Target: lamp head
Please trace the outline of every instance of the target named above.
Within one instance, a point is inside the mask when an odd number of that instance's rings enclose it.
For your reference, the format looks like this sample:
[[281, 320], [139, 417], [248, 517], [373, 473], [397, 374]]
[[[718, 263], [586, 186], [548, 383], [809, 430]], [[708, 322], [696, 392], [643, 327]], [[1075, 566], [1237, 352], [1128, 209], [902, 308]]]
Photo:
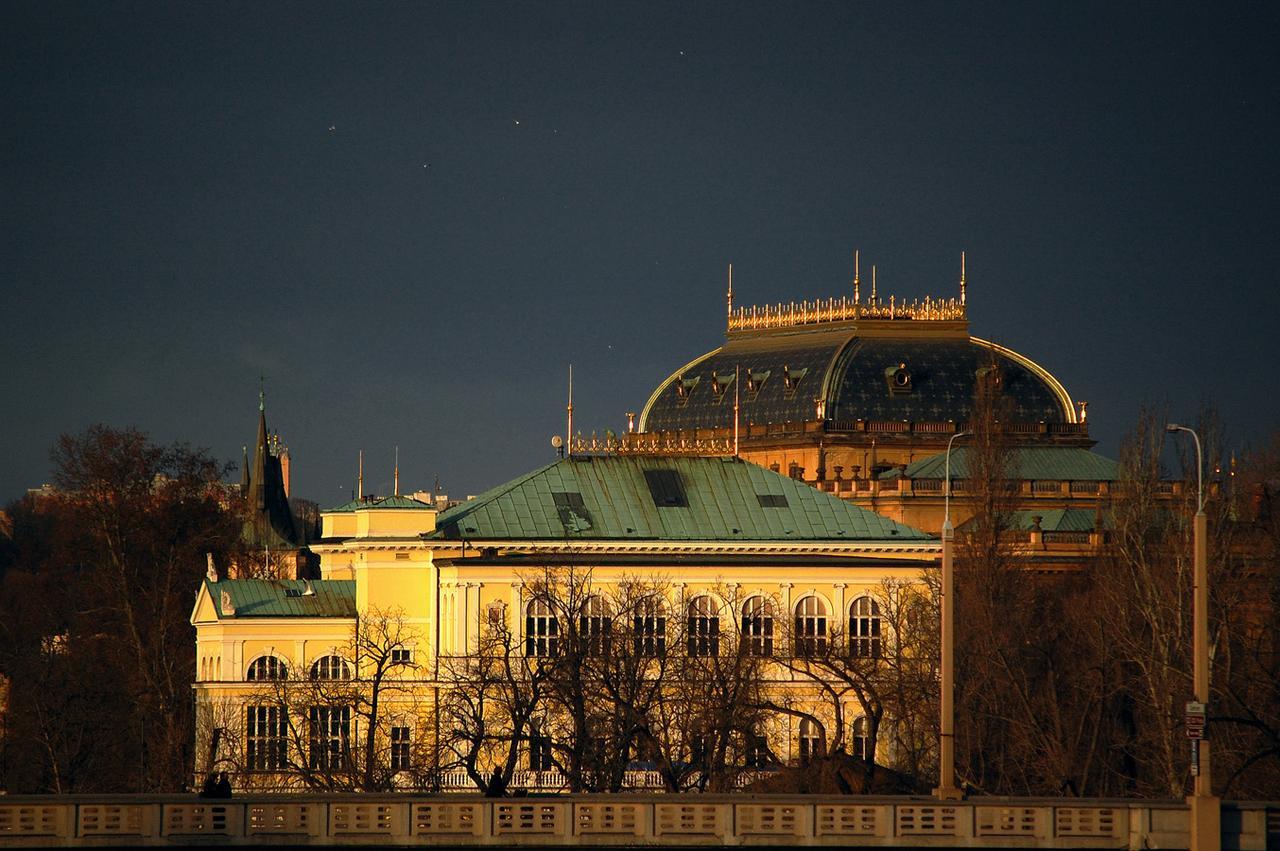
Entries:
[[1174, 423], [1168, 423], [1165, 427], [1165, 432], [1172, 433], [1184, 429], [1184, 427], [1178, 424]]

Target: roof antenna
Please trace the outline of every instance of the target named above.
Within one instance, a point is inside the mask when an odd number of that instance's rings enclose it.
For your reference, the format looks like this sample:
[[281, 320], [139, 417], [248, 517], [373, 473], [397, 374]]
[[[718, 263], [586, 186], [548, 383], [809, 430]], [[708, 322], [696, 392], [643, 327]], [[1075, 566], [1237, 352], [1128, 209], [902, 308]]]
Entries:
[[732, 323], [733, 309], [733, 268], [732, 263], [728, 263], [728, 268], [727, 312], [728, 316], [727, 323], [727, 327], [731, 327]]
[[573, 435], [573, 375], [572, 364], [569, 364], [568, 385], [567, 426], [566, 444], [568, 456], [572, 457]]
[[393, 490], [394, 495], [399, 496], [399, 476], [398, 453], [398, 444], [395, 448], [395, 463], [394, 467]]
[[960, 292], [960, 303], [963, 307], [966, 303], [966, 283], [965, 260], [965, 253], [962, 249], [961, 256]]
[[357, 492], [357, 499], [363, 499], [363, 450], [361, 449], [358, 456], [358, 469]]

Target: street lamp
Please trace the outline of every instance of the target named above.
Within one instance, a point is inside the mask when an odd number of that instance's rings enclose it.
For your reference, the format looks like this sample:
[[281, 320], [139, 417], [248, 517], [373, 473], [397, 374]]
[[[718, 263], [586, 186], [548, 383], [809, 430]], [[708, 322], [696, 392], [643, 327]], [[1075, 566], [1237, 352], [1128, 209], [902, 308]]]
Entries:
[[[1186, 432], [1195, 440], [1197, 481], [1197, 510], [1193, 523], [1193, 675], [1195, 702], [1206, 708], [1209, 701], [1207, 550], [1207, 519], [1204, 511], [1202, 447], [1198, 434], [1191, 428], [1170, 422], [1165, 428], [1167, 433]], [[1191, 824], [1191, 851], [1220, 851], [1220, 802], [1212, 796], [1211, 778], [1210, 745], [1208, 740], [1192, 739], [1192, 756], [1195, 773], [1193, 794], [1189, 800]]]
[[957, 800], [963, 797], [962, 792], [955, 785], [954, 751], [954, 576], [952, 561], [952, 545], [953, 531], [949, 511], [951, 489], [950, 476], [950, 458], [954, 441], [958, 438], [973, 435], [968, 431], [962, 431], [952, 435], [947, 444], [944, 471], [944, 520], [942, 528], [941, 649], [940, 749], [939, 784], [934, 791], [935, 797], [944, 800]]

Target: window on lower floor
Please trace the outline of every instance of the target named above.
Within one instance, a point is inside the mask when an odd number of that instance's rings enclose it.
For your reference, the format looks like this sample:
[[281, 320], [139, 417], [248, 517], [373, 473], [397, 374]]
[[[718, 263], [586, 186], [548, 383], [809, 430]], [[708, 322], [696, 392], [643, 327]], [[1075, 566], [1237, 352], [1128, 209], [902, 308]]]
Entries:
[[750, 768], [762, 769], [767, 767], [772, 762], [766, 735], [752, 733], [747, 736], [744, 757], [745, 765]]
[[873, 761], [874, 755], [870, 747], [867, 717], [861, 716], [854, 719], [851, 725], [850, 736], [850, 750], [852, 755], [862, 760]]
[[823, 746], [822, 727], [815, 721], [805, 717], [799, 724], [799, 757], [801, 765], [807, 765], [815, 759], [823, 755]]
[[529, 769], [535, 771], [548, 771], [553, 769], [551, 742], [550, 738], [544, 735], [534, 727], [528, 737]]
[[411, 665], [413, 662], [413, 656], [412, 649], [408, 648], [392, 648], [390, 656], [390, 661], [392, 665]]
[[250, 771], [279, 771], [287, 768], [287, 722], [284, 707], [276, 705], [246, 706], [246, 768]]
[[309, 713], [310, 731], [310, 744], [309, 765], [312, 770], [328, 772], [345, 770], [349, 766], [350, 747], [349, 749], [351, 709], [347, 706], [317, 706], [311, 708]]
[[389, 766], [392, 771], [403, 771], [411, 768], [411, 731], [408, 725], [395, 725], [390, 728], [390, 753]]

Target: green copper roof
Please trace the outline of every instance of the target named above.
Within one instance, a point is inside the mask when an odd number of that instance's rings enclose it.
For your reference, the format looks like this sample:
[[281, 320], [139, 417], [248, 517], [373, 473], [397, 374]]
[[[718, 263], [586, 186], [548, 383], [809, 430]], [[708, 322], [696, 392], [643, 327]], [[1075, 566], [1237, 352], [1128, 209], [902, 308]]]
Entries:
[[726, 541], [929, 540], [932, 536], [856, 506], [804, 484], [735, 458], [640, 456], [579, 456], [559, 461], [493, 489], [438, 516], [435, 538], [448, 539], [605, 539]]
[[[1040, 530], [1047, 532], [1094, 532], [1099, 513], [1092, 509], [1054, 509], [1050, 510], [1021, 510], [1012, 512], [1012, 527], [1024, 531], [1034, 528], [1033, 517], [1040, 516]], [[1109, 527], [1108, 518], [1103, 516], [1103, 528]]]
[[324, 513], [347, 513], [359, 510], [378, 509], [419, 510], [432, 510], [434, 506], [410, 497], [399, 495], [395, 495], [379, 498], [361, 498], [355, 499], [336, 507], [324, 509]]
[[[279, 580], [240, 579], [206, 583], [220, 617], [304, 617], [355, 617], [355, 582], [351, 580], [311, 580], [314, 595], [304, 597], [305, 582], [301, 580]], [[235, 610], [233, 616], [222, 610], [222, 594], [228, 592]], [[295, 592], [298, 596], [291, 596], [289, 592]]]
[[[1118, 477], [1118, 466], [1116, 462], [1083, 448], [1075, 447], [1024, 447], [1011, 450], [1013, 478], [1026, 480], [1091, 481], [1115, 481]], [[945, 474], [945, 452], [918, 460], [908, 466], [901, 476], [912, 479], [943, 479]], [[950, 476], [954, 479], [968, 478], [967, 446], [952, 450]], [[881, 478], [898, 478], [898, 470], [889, 470]]]

